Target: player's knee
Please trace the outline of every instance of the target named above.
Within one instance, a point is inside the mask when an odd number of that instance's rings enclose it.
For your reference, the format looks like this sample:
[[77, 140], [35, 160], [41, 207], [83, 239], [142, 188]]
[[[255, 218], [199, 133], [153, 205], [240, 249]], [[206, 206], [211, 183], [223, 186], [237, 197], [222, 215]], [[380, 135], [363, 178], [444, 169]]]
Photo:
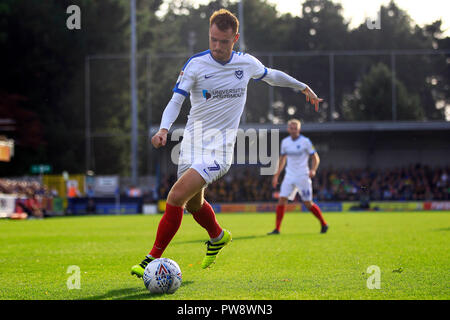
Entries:
[[169, 193], [168, 195], [167, 202], [172, 205], [175, 206], [181, 207], [185, 205], [186, 201], [186, 197], [184, 193], [176, 188], [172, 188]]
[[186, 205], [186, 210], [192, 214], [200, 210], [202, 206], [202, 203], [198, 201], [194, 201], [190, 200], [192, 201], [188, 201]]
[[289, 200], [285, 197], [280, 197], [278, 203], [280, 205], [286, 205], [288, 201]]
[[304, 201], [304, 204], [309, 211], [313, 205], [312, 201]]

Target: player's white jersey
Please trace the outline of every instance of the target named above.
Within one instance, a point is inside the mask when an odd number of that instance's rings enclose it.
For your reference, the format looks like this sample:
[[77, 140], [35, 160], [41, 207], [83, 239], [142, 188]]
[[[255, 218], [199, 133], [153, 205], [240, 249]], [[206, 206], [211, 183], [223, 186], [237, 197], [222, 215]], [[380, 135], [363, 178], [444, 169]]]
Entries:
[[[194, 152], [208, 150], [220, 150], [226, 153], [227, 162], [231, 162], [236, 138], [236, 133], [246, 100], [248, 83], [250, 79], [259, 80], [263, 79], [268, 71], [260, 61], [248, 54], [233, 51], [230, 60], [224, 63], [215, 60], [209, 49], [191, 57], [183, 67], [173, 91], [186, 96], [190, 95], [191, 107], [184, 133], [183, 142], [181, 146], [182, 154], [188, 147]], [[202, 131], [202, 141], [185, 139], [188, 134], [195, 139], [194, 128], [200, 127]], [[216, 138], [219, 131], [223, 139], [210, 138], [216, 133]], [[226, 136], [227, 130], [232, 136]]]
[[293, 177], [301, 175], [309, 175], [309, 164], [308, 162], [310, 155], [314, 154], [316, 151], [310, 139], [300, 134], [297, 139], [293, 140], [291, 136], [289, 136], [283, 139], [281, 145], [281, 150], [280, 155], [287, 155], [287, 161], [285, 169], [286, 171], [285, 177]]

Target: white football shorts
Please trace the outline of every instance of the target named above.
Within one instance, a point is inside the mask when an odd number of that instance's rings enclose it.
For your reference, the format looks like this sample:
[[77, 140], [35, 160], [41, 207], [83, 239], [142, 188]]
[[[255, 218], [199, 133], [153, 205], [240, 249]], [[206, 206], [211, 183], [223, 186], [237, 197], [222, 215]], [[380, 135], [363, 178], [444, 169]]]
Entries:
[[192, 168], [198, 172], [203, 178], [206, 182], [206, 184], [210, 184], [215, 181], [219, 179], [227, 173], [231, 166], [231, 164], [221, 164], [215, 160], [211, 163], [207, 163], [203, 162], [202, 163], [182, 164], [184, 163], [178, 165], [178, 171], [177, 175], [179, 179], [183, 174], [186, 171], [190, 168]]
[[313, 196], [312, 191], [312, 181], [308, 175], [302, 175], [298, 176], [291, 177], [286, 175], [283, 180], [280, 188], [280, 192], [279, 196], [288, 198], [290, 201], [294, 200], [296, 193], [299, 192], [302, 201], [312, 201]]

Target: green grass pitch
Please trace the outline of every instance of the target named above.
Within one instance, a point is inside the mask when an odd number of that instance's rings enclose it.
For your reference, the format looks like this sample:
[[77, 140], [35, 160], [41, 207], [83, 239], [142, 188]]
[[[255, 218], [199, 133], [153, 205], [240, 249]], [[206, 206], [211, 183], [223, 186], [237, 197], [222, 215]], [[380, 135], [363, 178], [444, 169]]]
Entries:
[[[183, 273], [183, 284], [174, 295], [152, 295], [146, 291], [142, 281], [129, 275], [130, 267], [141, 261], [151, 248], [161, 215], [103, 216], [68, 217], [21, 221], [0, 220], [0, 299], [146, 299], [205, 300], [228, 299], [234, 300], [347, 299], [450, 299], [450, 212], [372, 212], [368, 213], [324, 213], [330, 227], [328, 234], [319, 234], [319, 222], [310, 213], [286, 213], [282, 227], [282, 234], [275, 236], [265, 235], [274, 228], [275, 214], [218, 214], [219, 223], [233, 233], [233, 242], [222, 250], [212, 268], [204, 270], [199, 266], [206, 250], [207, 233], [188, 215], [184, 215], [182, 225], [163, 256], [177, 261]], [[368, 267], [374, 265], [380, 268], [380, 289], [367, 289]], [[71, 264], [80, 267], [80, 289], [68, 289], [67, 282], [71, 274], [66, 272]]]

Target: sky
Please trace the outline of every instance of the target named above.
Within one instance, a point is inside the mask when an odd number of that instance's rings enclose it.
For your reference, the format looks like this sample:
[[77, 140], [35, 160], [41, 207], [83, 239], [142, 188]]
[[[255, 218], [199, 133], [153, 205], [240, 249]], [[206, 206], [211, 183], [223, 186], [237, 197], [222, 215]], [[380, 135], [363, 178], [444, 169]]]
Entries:
[[[420, 26], [433, 22], [441, 18], [443, 22], [444, 36], [450, 36], [450, 0], [395, 0], [395, 3], [402, 9], [407, 11], [411, 18]], [[336, 3], [341, 3], [343, 10], [343, 14], [346, 20], [350, 23], [350, 27], [353, 28], [358, 26], [369, 18], [375, 19], [379, 10], [380, 6], [388, 4], [391, 0], [332, 0]], [[270, 3], [275, 5], [280, 13], [290, 13], [296, 16], [300, 15], [301, 5], [306, 0], [266, 0]], [[211, 2], [208, 0], [189, 0], [194, 4], [205, 4]]]

